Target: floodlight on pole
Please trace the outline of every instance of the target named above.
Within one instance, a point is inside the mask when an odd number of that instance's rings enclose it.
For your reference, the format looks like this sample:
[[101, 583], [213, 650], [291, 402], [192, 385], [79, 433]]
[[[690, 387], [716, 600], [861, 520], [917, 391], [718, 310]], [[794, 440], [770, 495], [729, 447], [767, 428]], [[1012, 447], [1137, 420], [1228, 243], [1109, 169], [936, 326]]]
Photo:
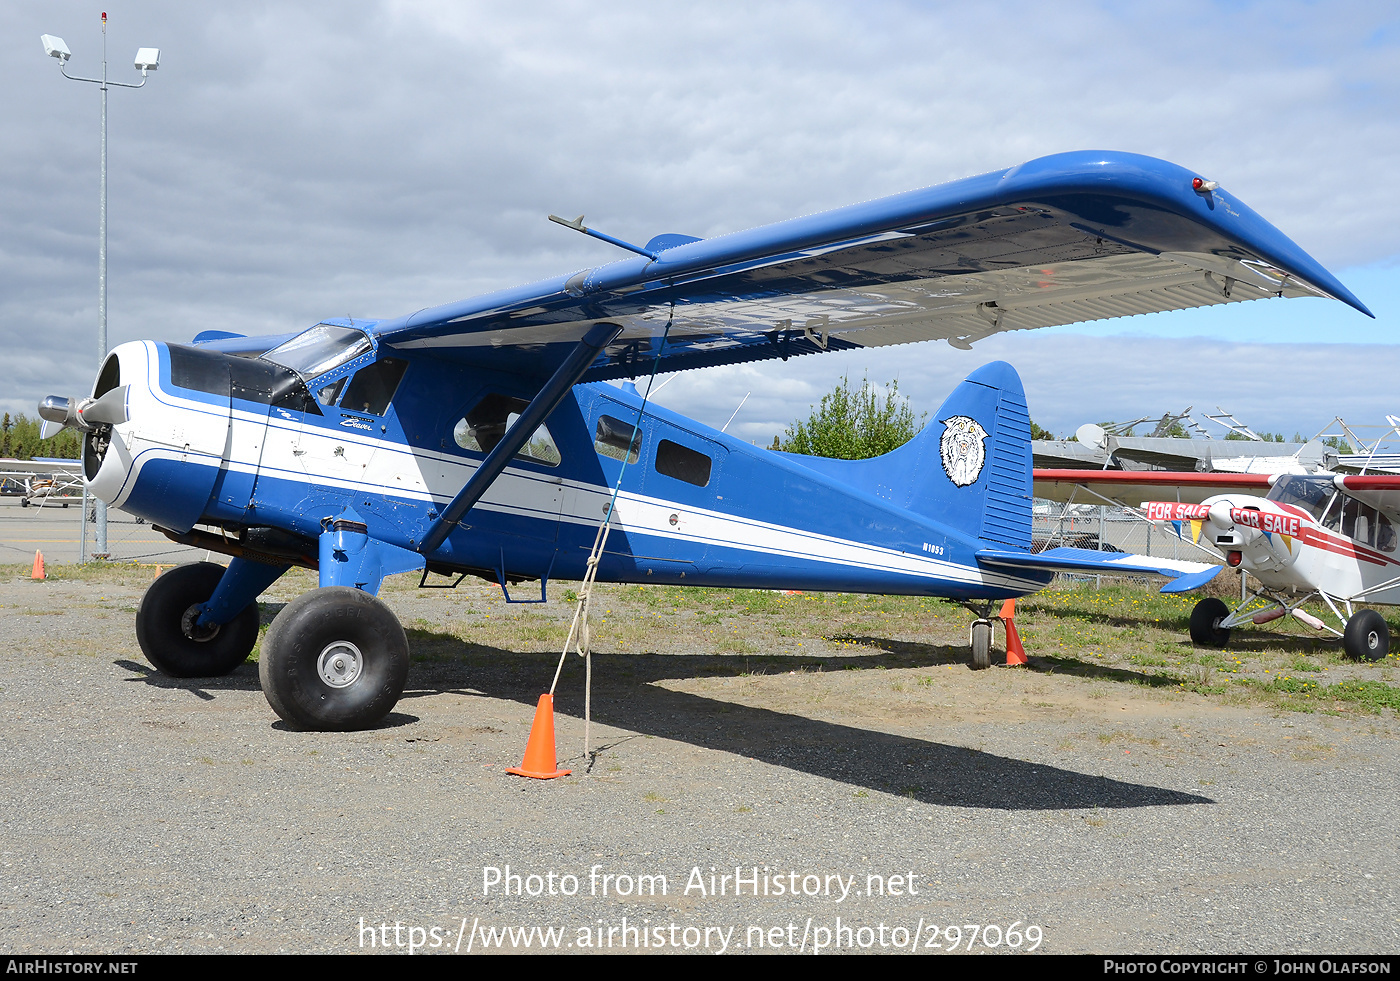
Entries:
[[41, 41], [44, 45], [46, 54], [57, 59], [62, 63], [66, 62], [72, 55], [62, 38], [46, 34], [41, 36]]
[[[64, 77], [77, 81], [99, 84], [102, 93], [99, 251], [99, 291], [98, 370], [108, 354], [107, 331], [107, 94], [109, 86], [140, 89], [146, 83], [148, 72], [156, 70], [159, 62], [159, 48], [138, 48], [133, 66], [142, 73], [139, 83], [124, 83], [108, 80], [107, 73], [106, 32], [107, 13], [101, 14], [103, 46], [101, 78], [89, 78], [69, 74], [65, 67], [72, 54], [61, 37], [46, 34], [40, 37], [47, 55], [56, 59]], [[98, 500], [95, 506], [96, 550], [91, 557], [108, 558], [107, 511], [105, 502]], [[80, 561], [85, 562], [90, 558], [87, 546], [87, 507], [88, 493], [85, 485], [84, 492]]]

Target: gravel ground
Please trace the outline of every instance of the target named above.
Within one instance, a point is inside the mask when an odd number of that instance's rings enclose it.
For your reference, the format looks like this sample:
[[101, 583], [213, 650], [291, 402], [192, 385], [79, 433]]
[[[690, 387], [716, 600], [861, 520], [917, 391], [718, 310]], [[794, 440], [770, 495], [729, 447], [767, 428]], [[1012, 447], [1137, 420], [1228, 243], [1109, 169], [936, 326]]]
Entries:
[[[324, 952], [489, 950], [499, 928], [558, 928], [561, 950], [633, 946], [735, 951], [916, 943], [922, 952], [964, 948], [1007, 950], [1009, 939], [1048, 952], [1390, 952], [1400, 947], [1393, 820], [1400, 755], [1395, 718], [1306, 715], [1020, 670], [967, 671], [954, 626], [944, 642], [901, 655], [816, 645], [805, 659], [715, 655], [679, 636], [672, 653], [636, 655], [602, 646], [594, 666], [592, 767], [582, 756], [582, 664], [566, 666], [556, 707], [560, 758], [574, 775], [550, 782], [512, 778], [555, 658], [473, 644], [415, 662], [404, 699], [382, 728], [354, 734], [294, 733], [276, 719], [260, 692], [254, 663], [216, 681], [178, 682], [155, 674], [134, 643], [133, 613], [151, 570], [129, 570], [85, 581], [0, 580], [0, 731], [5, 794], [0, 806], [4, 927], [12, 952]], [[498, 592], [466, 585], [456, 593], [387, 592], [401, 618], [427, 636], [468, 603], [499, 603]], [[666, 894], [641, 894], [640, 876], [665, 876]], [[718, 877], [743, 869], [742, 896]]]

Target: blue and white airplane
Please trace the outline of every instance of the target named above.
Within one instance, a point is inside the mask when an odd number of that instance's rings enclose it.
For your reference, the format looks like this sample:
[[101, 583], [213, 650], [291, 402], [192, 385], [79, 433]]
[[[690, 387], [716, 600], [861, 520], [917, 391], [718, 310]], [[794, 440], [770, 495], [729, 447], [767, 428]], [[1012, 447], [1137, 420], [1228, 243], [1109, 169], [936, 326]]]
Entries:
[[965, 602], [977, 617], [971, 632], [973, 666], [989, 664], [992, 604], [1039, 590], [1057, 570], [1158, 572], [1191, 589], [1220, 567], [1066, 548], [1032, 554], [1030, 421], [1020, 380], [1010, 365], [995, 362], [972, 372], [910, 444], [872, 461], [818, 459], [759, 449], [644, 401], [635, 387], [606, 382], [692, 368], [938, 339], [961, 348], [997, 332], [1269, 297], [1326, 296], [1370, 312], [1314, 259], [1217, 184], [1162, 160], [1118, 152], [1074, 152], [1043, 158], [1010, 169], [712, 239], [661, 234], [640, 248], [556, 218], [638, 254], [607, 265], [386, 320], [329, 320], [294, 335], [255, 338], [205, 331], [186, 345], [149, 341], [120, 344], [102, 365], [89, 399], [44, 399], [42, 417], [84, 431], [84, 470], [91, 493], [190, 544], [233, 556], [229, 565], [189, 564], [156, 579], [137, 612], [137, 639], [152, 664], [174, 676], [222, 675], [244, 661], [258, 636], [256, 598], [294, 564], [319, 570], [320, 586], [284, 607], [263, 640], [259, 672], [270, 706], [293, 727], [333, 730], [368, 727], [391, 711], [409, 668], [406, 634], [376, 593], [387, 574], [479, 574], [500, 584], [582, 578], [601, 521], [613, 522], [596, 573], [601, 581], [933, 595]]

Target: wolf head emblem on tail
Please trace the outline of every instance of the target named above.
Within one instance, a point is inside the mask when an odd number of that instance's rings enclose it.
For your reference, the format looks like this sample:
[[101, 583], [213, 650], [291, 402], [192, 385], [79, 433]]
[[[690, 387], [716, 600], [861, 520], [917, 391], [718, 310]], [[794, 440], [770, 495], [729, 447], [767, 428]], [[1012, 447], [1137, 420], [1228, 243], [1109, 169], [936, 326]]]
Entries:
[[955, 485], [963, 488], [977, 481], [985, 460], [984, 441], [988, 434], [977, 421], [967, 416], [959, 415], [944, 420], [945, 429], [940, 445], [942, 462], [946, 473]]

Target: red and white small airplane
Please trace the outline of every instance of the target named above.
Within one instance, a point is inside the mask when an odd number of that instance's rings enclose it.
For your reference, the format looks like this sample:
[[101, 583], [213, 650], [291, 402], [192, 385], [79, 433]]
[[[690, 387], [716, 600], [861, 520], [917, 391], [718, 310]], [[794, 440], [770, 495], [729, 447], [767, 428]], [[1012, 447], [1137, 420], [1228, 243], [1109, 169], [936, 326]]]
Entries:
[[[1341, 637], [1346, 653], [1354, 659], [1380, 660], [1388, 654], [1390, 638], [1385, 619], [1373, 609], [1355, 609], [1353, 604], [1400, 605], [1400, 476], [1386, 475], [1176, 473], [1164, 471], [1125, 471], [1035, 470], [1035, 496], [1060, 496], [1070, 487], [1081, 487], [1100, 497], [1121, 500], [1128, 492], [1171, 487], [1178, 500], [1142, 503], [1147, 520], [1169, 524], [1181, 539], [1220, 552], [1229, 568], [1240, 568], [1259, 586], [1232, 610], [1220, 598], [1203, 598], [1191, 613], [1190, 636], [1197, 645], [1224, 647], [1233, 628], [1247, 623], [1262, 624], [1290, 614], [1308, 625]], [[1304, 603], [1320, 597], [1342, 624], [1339, 630], [1302, 609]], [[1259, 597], [1272, 603], [1263, 609], [1249, 609]]]

